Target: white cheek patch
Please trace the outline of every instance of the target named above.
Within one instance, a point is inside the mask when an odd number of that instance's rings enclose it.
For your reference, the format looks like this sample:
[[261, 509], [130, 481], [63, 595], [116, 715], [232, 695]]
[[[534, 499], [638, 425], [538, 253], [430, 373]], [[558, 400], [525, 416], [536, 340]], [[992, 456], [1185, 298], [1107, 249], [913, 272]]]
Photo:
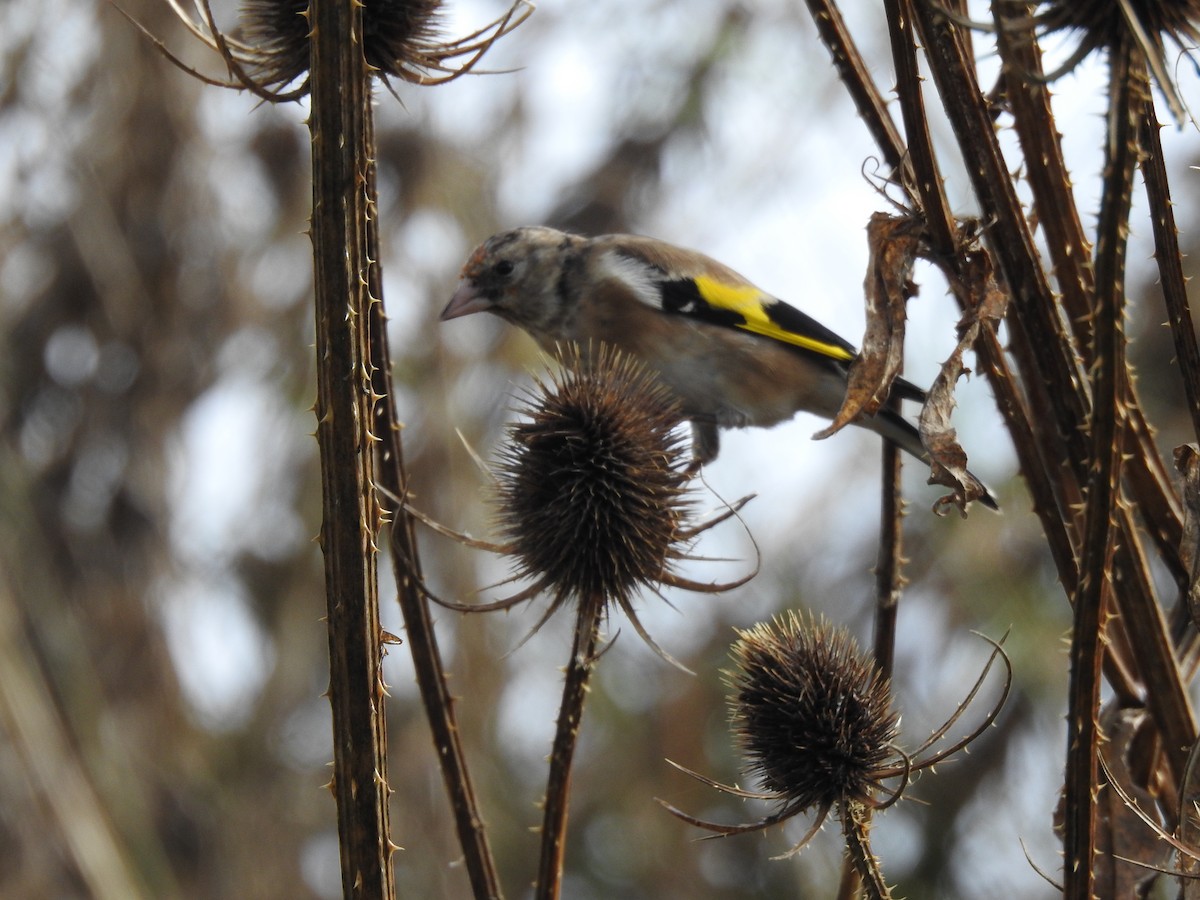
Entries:
[[608, 250], [599, 258], [598, 273], [601, 278], [610, 278], [620, 282], [628, 288], [638, 300], [658, 311], [662, 311], [662, 294], [660, 286], [663, 276], [661, 272], [648, 264], [620, 253], [615, 250]]

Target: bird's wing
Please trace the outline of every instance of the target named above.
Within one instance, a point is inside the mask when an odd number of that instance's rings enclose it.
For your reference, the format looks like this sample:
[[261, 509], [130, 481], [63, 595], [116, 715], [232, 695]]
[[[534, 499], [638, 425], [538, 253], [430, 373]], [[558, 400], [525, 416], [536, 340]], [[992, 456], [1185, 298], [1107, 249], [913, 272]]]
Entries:
[[662, 309], [667, 312], [693, 316], [699, 319], [741, 329], [844, 363], [851, 362], [857, 353], [853, 346], [803, 312], [751, 285], [734, 284], [713, 276], [702, 274], [689, 277], [666, 279], [659, 284]]
[[687, 316], [714, 324], [748, 331], [847, 365], [857, 355], [854, 346], [803, 312], [763, 291], [730, 268], [701, 254], [682, 250], [653, 240], [623, 235], [597, 241], [610, 275], [625, 281], [642, 301], [664, 312]]
[[[797, 308], [761, 290], [734, 270], [702, 254], [682, 250], [650, 239], [621, 235], [597, 241], [611, 275], [624, 281], [641, 301], [666, 313], [686, 316], [716, 325], [750, 332], [784, 344], [810, 356], [833, 362], [845, 370], [858, 354], [856, 348], [834, 332]], [[924, 391], [902, 378], [895, 378], [893, 389], [897, 396], [922, 402], [926, 397]]]

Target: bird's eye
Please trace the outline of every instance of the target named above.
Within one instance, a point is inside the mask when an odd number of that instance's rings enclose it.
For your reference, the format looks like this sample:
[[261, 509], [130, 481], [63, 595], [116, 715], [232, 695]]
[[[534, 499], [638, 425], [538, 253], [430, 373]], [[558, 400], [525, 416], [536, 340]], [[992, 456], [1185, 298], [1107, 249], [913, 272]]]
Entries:
[[514, 270], [514, 263], [508, 260], [501, 260], [495, 264], [493, 269], [494, 273], [502, 277], [506, 277], [512, 274]]

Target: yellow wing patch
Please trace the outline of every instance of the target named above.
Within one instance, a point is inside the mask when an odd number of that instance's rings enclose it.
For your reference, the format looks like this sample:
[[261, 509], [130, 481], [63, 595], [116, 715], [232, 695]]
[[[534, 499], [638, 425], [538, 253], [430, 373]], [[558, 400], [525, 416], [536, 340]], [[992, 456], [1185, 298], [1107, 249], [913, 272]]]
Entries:
[[695, 276], [693, 281], [701, 298], [712, 307], [733, 312], [741, 316], [745, 322], [737, 327], [842, 361], [851, 361], [855, 356], [842, 347], [782, 328], [769, 317], [764, 300], [773, 299], [751, 285], [731, 285], [706, 276]]

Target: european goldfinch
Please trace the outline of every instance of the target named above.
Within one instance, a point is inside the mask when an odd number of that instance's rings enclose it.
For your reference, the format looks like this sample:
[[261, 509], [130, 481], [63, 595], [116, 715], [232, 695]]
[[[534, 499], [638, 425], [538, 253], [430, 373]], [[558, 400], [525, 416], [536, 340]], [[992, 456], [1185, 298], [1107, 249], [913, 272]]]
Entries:
[[[572, 340], [582, 347], [604, 341], [644, 362], [677, 396], [684, 416], [692, 422], [695, 458], [700, 465], [717, 457], [720, 429], [776, 425], [802, 411], [833, 419], [845, 397], [848, 367], [857, 354], [852, 345], [804, 313], [760, 289], [728, 267], [704, 255], [646, 237], [628, 235], [578, 236], [546, 227], [526, 226], [494, 235], [475, 250], [462, 269], [461, 282], [440, 318], [445, 321], [485, 310], [523, 329], [546, 351]], [[916, 427], [886, 406], [876, 416], [856, 421], [923, 461], [929, 461]], [[924, 401], [923, 390], [897, 377], [892, 392], [902, 398]], [[987, 493], [980, 501], [995, 509], [995, 500]]]

